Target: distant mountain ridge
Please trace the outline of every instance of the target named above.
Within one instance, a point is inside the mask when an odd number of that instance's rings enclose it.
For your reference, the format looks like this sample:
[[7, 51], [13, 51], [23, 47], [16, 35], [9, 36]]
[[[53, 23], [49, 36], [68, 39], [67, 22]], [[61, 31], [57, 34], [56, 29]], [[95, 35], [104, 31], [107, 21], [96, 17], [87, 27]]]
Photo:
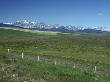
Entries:
[[93, 32], [98, 33], [105, 31], [108, 31], [109, 33], [110, 29], [109, 27], [97, 27], [87, 28], [80, 26], [72, 26], [70, 25], [66, 26], [62, 26], [58, 24], [52, 24], [54, 25], [50, 24], [46, 24], [42, 22], [38, 22], [37, 20], [37, 22], [33, 22], [25, 20], [20, 20], [22, 21], [17, 21], [13, 23], [0, 23], [0, 27], [11, 27], [20, 28], [24, 28], [36, 30], [49, 31], [65, 32], [89, 32], [87, 33], [91, 32], [89, 33]]
[[0, 27], [12, 27], [17, 28], [21, 28], [23, 27], [17, 26], [16, 26], [8, 24], [0, 23]]

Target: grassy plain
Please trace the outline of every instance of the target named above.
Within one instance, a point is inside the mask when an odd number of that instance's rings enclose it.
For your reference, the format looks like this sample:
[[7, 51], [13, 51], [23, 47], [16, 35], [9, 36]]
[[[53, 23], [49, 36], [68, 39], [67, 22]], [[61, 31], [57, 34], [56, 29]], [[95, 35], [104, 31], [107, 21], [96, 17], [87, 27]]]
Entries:
[[[20, 82], [23, 82], [23, 80], [27, 80], [29, 82], [33, 82], [35, 81], [29, 81], [29, 78], [36, 80], [35, 82], [109, 82], [110, 80], [110, 54], [110, 35], [103, 34], [99, 33], [98, 34], [86, 33], [70, 33], [50, 32], [37, 31], [22, 29], [17, 29], [5, 28], [7, 29], [0, 28], [0, 58], [1, 68], [3, 67], [7, 69], [5, 71], [9, 69], [12, 70], [14, 67], [14, 72], [8, 73], [9, 75], [14, 74], [16, 74], [15, 77], [8, 77], [4, 71], [0, 71], [5, 75], [1, 79], [2, 82], [16, 82], [18, 77]], [[23, 51], [25, 55], [30, 58], [33, 56], [37, 57], [38, 55], [40, 56], [44, 56], [47, 58], [52, 58], [51, 62], [55, 59], [59, 61], [59, 62], [63, 62], [68, 61], [66, 62], [70, 64], [70, 62], [74, 63], [79, 66], [79, 69], [75, 69], [70, 66], [65, 66], [58, 64], [56, 65], [47, 63], [44, 61], [40, 62], [34, 61], [32, 61], [36, 59], [29, 60], [26, 59], [22, 60], [16, 57], [17, 58], [11, 58], [15, 60], [11, 60], [10, 56], [7, 52], [8, 47], [9, 48], [11, 53], [15, 53], [19, 54]], [[93, 71], [81, 70], [80, 71], [80, 67], [84, 68], [89, 66], [91, 70], [94, 69], [94, 66], [97, 66], [97, 73], [93, 73]], [[4, 66], [9, 66], [9, 68], [8, 68]], [[6, 79], [3, 78], [5, 77]]]

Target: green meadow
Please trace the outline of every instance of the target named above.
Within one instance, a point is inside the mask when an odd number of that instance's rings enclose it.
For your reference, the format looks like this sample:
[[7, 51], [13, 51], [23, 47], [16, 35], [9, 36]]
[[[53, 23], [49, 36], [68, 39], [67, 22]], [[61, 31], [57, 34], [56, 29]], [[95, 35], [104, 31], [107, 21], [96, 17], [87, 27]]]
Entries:
[[[89, 33], [80, 33], [76, 32], [72, 33], [64, 33], [58, 32], [30, 30], [24, 29], [10, 28], [6, 28], [6, 26], [4, 30], [4, 28], [0, 28], [0, 69], [1, 67], [0, 76], [0, 82], [110, 82], [110, 35], [108, 34], [94, 33], [95, 34]], [[37, 61], [37, 56], [40, 56], [40, 60], [42, 57], [42, 61]], [[24, 59], [21, 58], [21, 53], [23, 52], [24, 54]], [[7, 49], [11, 49], [10, 50], [8, 54]], [[54, 60], [56, 60], [56, 65], [54, 64]], [[97, 69], [94, 71], [95, 67], [96, 65]]]

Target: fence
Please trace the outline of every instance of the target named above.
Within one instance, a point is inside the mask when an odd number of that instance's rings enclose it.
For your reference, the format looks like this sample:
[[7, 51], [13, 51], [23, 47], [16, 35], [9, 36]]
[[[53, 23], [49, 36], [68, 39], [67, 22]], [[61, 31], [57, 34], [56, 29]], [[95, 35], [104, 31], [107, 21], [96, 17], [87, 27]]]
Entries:
[[22, 59], [26, 60], [25, 59], [29, 61], [40, 62], [45, 62], [49, 64], [59, 65], [62, 66], [69, 67], [75, 69], [77, 69], [90, 72], [102, 74], [110, 74], [108, 73], [110, 70], [110, 65], [106, 65], [102, 64], [104, 65], [100, 65], [96, 64], [98, 65], [90, 63], [89, 63], [85, 61], [81, 60], [77, 60], [73, 58], [67, 58], [63, 56], [61, 57], [52, 56], [48, 55], [27, 55], [30, 54], [32, 54], [28, 52], [29, 53], [27, 54], [27, 52], [24, 52], [19, 53], [15, 52], [11, 52], [9, 48], [8, 50], [8, 55], [10, 55], [10, 57], [14, 58], [18, 58]]

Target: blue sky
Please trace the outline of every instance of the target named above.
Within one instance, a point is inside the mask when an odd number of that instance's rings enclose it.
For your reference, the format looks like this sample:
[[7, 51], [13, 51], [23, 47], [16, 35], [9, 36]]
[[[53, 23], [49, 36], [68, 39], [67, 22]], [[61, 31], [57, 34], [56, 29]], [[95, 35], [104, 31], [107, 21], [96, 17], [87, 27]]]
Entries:
[[44, 22], [50, 24], [70, 25], [93, 26], [108, 26], [106, 27], [110, 26], [110, 0], [0, 0], [0, 22], [13, 22], [13, 21], [25, 19], [34, 21], [36, 20]]

